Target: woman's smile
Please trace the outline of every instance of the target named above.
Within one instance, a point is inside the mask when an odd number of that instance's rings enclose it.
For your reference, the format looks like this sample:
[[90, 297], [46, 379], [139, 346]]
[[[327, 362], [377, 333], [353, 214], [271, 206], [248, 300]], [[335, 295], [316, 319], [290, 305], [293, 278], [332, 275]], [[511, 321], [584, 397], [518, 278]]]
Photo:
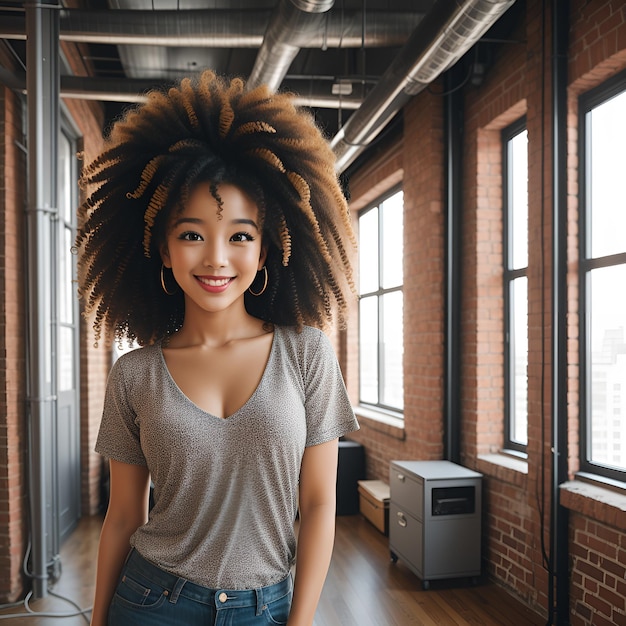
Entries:
[[205, 290], [212, 293], [219, 293], [225, 291], [234, 279], [233, 277], [202, 276], [196, 276], [196, 278]]

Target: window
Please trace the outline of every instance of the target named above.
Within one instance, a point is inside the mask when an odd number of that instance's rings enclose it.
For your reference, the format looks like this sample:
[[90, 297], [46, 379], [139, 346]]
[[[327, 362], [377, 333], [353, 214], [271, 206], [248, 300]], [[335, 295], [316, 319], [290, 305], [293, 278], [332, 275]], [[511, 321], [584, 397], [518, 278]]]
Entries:
[[626, 480], [626, 394], [622, 389], [626, 380], [626, 298], [623, 291], [626, 280], [626, 181], [623, 170], [626, 154], [626, 72], [580, 98], [581, 175], [580, 220], [580, 282], [581, 470], [622, 481]]
[[359, 220], [359, 383], [360, 403], [395, 412], [401, 412], [403, 407], [403, 191], [396, 191], [360, 213]]
[[59, 231], [60, 246], [58, 252], [59, 265], [58, 310], [58, 384], [60, 392], [78, 388], [78, 347], [77, 343], [78, 329], [78, 309], [75, 291], [76, 261], [72, 251], [75, 237], [76, 221], [76, 182], [77, 178], [76, 165], [76, 148], [73, 141], [64, 131], [59, 134], [58, 157], [58, 173], [59, 177], [58, 196], [60, 232]]
[[525, 128], [525, 118], [503, 130], [503, 217], [504, 233], [503, 237], [504, 267], [504, 353], [505, 416], [504, 443], [506, 449], [525, 452], [527, 443], [528, 362], [528, 181], [527, 132]]

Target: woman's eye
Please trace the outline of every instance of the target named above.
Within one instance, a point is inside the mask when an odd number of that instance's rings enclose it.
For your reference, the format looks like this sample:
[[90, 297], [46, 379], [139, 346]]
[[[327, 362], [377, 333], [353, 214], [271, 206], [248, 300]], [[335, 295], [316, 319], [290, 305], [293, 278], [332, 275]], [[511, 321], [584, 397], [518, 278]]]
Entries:
[[186, 231], [188, 232], [184, 232], [179, 235], [179, 239], [187, 241], [201, 241], [202, 239], [201, 235], [195, 232], [191, 231]]
[[231, 237], [231, 240], [236, 242], [253, 241], [254, 241], [255, 238], [250, 234], [245, 232], [241, 232], [236, 234]]

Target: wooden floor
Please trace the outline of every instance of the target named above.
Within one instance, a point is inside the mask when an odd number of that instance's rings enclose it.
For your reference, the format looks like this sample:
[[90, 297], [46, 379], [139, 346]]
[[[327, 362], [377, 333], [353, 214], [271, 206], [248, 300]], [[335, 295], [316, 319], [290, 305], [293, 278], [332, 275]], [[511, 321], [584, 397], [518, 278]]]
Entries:
[[[468, 581], [432, 581], [429, 591], [423, 590], [420, 580], [400, 561], [395, 564], [390, 563], [387, 538], [360, 516], [339, 516], [337, 520], [337, 534], [334, 554], [314, 626], [402, 626], [415, 625], [461, 626], [465, 625], [508, 626], [540, 625], [546, 622], [492, 583], [473, 585]], [[52, 591], [74, 601], [82, 608], [89, 608], [92, 598], [96, 551], [101, 519], [96, 517], [83, 519], [61, 550], [63, 573]], [[83, 626], [89, 622], [82, 616], [46, 617], [27, 614], [24, 605], [0, 609], [0, 625], [59, 626]], [[59, 598], [51, 595], [29, 604], [32, 611], [63, 614], [75, 612], [75, 608]], [[20, 618], [5, 616], [23, 614]]]

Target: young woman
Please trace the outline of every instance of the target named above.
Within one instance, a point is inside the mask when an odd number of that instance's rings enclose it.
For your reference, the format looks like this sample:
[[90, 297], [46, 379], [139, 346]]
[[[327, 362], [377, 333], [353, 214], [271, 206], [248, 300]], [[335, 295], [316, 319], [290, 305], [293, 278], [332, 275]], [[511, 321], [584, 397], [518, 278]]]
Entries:
[[[331, 344], [322, 332], [336, 313], [341, 323], [351, 282], [349, 254], [354, 245], [346, 203], [333, 170], [333, 155], [310, 116], [295, 108], [289, 95], [271, 94], [265, 87], [247, 91], [242, 80], [226, 81], [206, 71], [196, 83], [186, 80], [166, 94], [157, 92], [114, 125], [103, 154], [87, 167], [82, 181], [91, 191], [80, 212], [81, 225], [76, 243], [79, 256], [80, 292], [93, 319], [96, 341], [109, 337], [133, 340], [143, 347], [123, 355], [111, 369], [96, 450], [109, 459], [111, 490], [99, 548], [92, 626], [245, 624], [311, 625], [328, 568], [333, 545], [338, 437], [358, 428]], [[154, 505], [148, 510], [148, 494], [152, 481]], [[299, 512], [297, 555], [294, 521]]]

